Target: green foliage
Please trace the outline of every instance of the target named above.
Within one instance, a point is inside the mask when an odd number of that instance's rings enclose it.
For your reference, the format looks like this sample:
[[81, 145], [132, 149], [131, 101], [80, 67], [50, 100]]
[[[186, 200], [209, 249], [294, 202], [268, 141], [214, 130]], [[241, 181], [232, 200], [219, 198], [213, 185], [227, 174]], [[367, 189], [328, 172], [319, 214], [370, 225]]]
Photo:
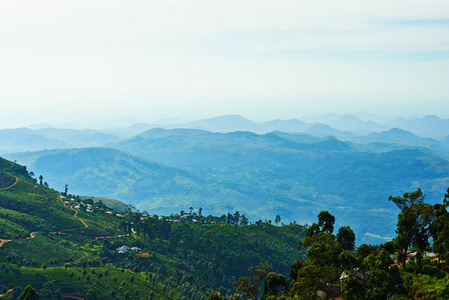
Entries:
[[[12, 239], [0, 247], [0, 285], [4, 286], [5, 299], [17, 297], [22, 285], [28, 284], [36, 288], [28, 288], [29, 298], [40, 294], [42, 299], [58, 299], [69, 293], [80, 293], [87, 299], [166, 299], [205, 299], [207, 295], [238, 300], [241, 296], [231, 292], [231, 284], [255, 300], [263, 283], [263, 299], [317, 299], [321, 297], [336, 297], [343, 285], [343, 299], [395, 299], [414, 298], [443, 299], [448, 293], [444, 261], [425, 259], [419, 264], [406, 264], [407, 273], [401, 274], [389, 255], [393, 252], [392, 242], [377, 246], [362, 244], [354, 251], [354, 234], [349, 226], [341, 226], [336, 236], [332, 234], [336, 217], [323, 210], [318, 216], [318, 222], [311, 225], [306, 236], [305, 227], [297, 225], [270, 226], [268, 221], [255, 225], [226, 224], [227, 218], [195, 213], [192, 206], [180, 223], [169, 223], [182, 218], [178, 214], [161, 218], [127, 210], [119, 217], [105, 213], [109, 208], [102, 203], [94, 204], [94, 212], [86, 212], [83, 205], [76, 212], [63, 203], [57, 192], [35, 184], [24, 169], [0, 159], [5, 188], [0, 191], [0, 197], [9, 201], [0, 203], [0, 237]], [[428, 235], [432, 234], [435, 248], [443, 258], [447, 251], [445, 242], [448, 194], [442, 204], [431, 206], [424, 203], [422, 193], [419, 191], [390, 199], [401, 208], [398, 220], [398, 236], [394, 242], [396, 246], [410, 233], [409, 245], [418, 249], [428, 246]], [[119, 255], [115, 249], [123, 245], [135, 246], [144, 250], [140, 253], [129, 252]], [[242, 216], [236, 212], [231, 218], [241, 220]], [[243, 277], [249, 265], [250, 269], [251, 276]], [[285, 276], [290, 271], [291, 286]], [[299, 254], [293, 249], [297, 243]]]
[[220, 294], [219, 292], [212, 292], [207, 298], [207, 300], [222, 300], [223, 298]]
[[351, 228], [348, 226], [343, 226], [339, 228], [337, 236], [337, 240], [340, 244], [344, 250], [348, 250], [350, 251], [354, 249], [355, 243], [355, 235]]
[[19, 300], [35, 300], [39, 299], [39, 296], [35, 289], [28, 285], [19, 296]]
[[383, 248], [377, 255], [371, 254], [365, 259], [365, 263], [371, 271], [371, 273], [367, 282], [366, 291], [366, 299], [386, 299], [394, 294], [401, 294], [405, 292], [405, 288], [403, 284], [403, 281], [400, 275], [399, 270], [385, 250]]
[[234, 283], [235, 288], [245, 293], [250, 299], [257, 300], [260, 287], [261, 284], [269, 272], [273, 270], [271, 266], [266, 263], [261, 263], [254, 267], [249, 267], [248, 271], [253, 274], [249, 277], [240, 277], [238, 281]]
[[366, 290], [364, 284], [356, 277], [352, 274], [350, 274], [345, 278], [344, 283], [342, 290], [342, 296], [344, 300], [361, 300], [365, 299]]
[[264, 285], [263, 290], [262, 299], [266, 299], [270, 297], [271, 296], [273, 296], [277, 298], [281, 294], [284, 289], [288, 288], [289, 285], [287, 280], [285, 276], [281, 274], [273, 273], [275, 272], [270, 272], [267, 276]]
[[449, 299], [449, 276], [447, 276], [440, 278], [433, 276], [421, 274], [420, 275], [410, 274], [405, 274], [405, 283], [408, 289], [408, 293], [407, 295], [409, 299]]
[[[0, 192], [10, 198], [9, 208], [0, 207], [0, 222], [6, 229], [0, 237], [13, 237], [12, 241], [5, 243], [0, 250], [0, 262], [6, 265], [0, 271], [0, 285], [18, 281], [32, 284], [40, 292], [43, 299], [56, 299], [67, 292], [77, 292], [87, 296], [89, 289], [94, 291], [99, 299], [114, 297], [136, 299], [170, 294], [175, 298], [205, 296], [213, 288], [229, 294], [236, 277], [244, 274], [250, 264], [256, 264], [265, 257], [275, 267], [277, 272], [288, 272], [288, 266], [295, 256], [294, 246], [304, 233], [304, 227], [297, 225], [280, 226], [260, 225], [235, 226], [219, 223], [220, 218], [211, 216], [194, 216], [202, 224], [169, 224], [165, 218], [161, 220], [130, 211], [122, 212], [122, 218], [106, 214], [107, 206], [93, 204], [93, 212], [87, 214], [84, 204], [76, 211], [65, 205], [57, 192], [36, 184], [31, 180], [12, 173], [20, 179], [13, 187]], [[115, 249], [123, 245], [139, 246], [147, 253], [141, 257], [129, 252], [120, 256]], [[59, 222], [50, 217], [43, 219], [42, 215], [46, 216], [46, 210], [55, 212]], [[174, 288], [182, 283], [183, 289]], [[24, 238], [15, 238], [20, 233]]]
[[449, 259], [449, 213], [447, 212], [447, 208], [449, 205], [449, 187], [446, 193], [442, 204], [435, 204], [434, 207], [435, 215], [435, 219], [430, 225], [429, 230], [433, 239], [433, 250], [439, 254], [439, 258], [443, 261], [448, 265]]
[[404, 193], [402, 197], [394, 197], [390, 196], [389, 200], [395, 203], [401, 211], [398, 216], [398, 221], [396, 233], [398, 234], [395, 240], [395, 247], [397, 251], [398, 259], [401, 263], [405, 272], [406, 256], [410, 247], [415, 246], [418, 251], [417, 253], [418, 263], [422, 264], [422, 254], [426, 249], [429, 244], [428, 240], [430, 236], [430, 226], [435, 218], [435, 212], [432, 206], [424, 202], [424, 196], [420, 188], [416, 191], [411, 193]]

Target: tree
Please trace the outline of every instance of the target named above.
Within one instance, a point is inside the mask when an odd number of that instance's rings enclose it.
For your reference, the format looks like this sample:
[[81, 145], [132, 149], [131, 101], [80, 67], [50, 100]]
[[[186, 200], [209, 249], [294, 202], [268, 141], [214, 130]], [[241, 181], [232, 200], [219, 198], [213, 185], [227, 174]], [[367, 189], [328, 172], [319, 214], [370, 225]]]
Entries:
[[271, 266], [266, 263], [261, 263], [255, 267], [251, 267], [247, 270], [253, 275], [250, 277], [240, 277], [238, 281], [233, 283], [237, 291], [240, 290], [246, 294], [250, 299], [257, 300], [258, 298], [258, 294], [260, 287], [260, 285], [263, 281], [265, 277], [269, 272], [273, 270]]
[[305, 261], [300, 257], [295, 260], [295, 262], [291, 265], [290, 270], [290, 279], [293, 283], [298, 277], [299, 272], [305, 265]]
[[26, 276], [27, 274], [27, 267], [29, 264], [29, 263], [25, 258], [23, 261], [23, 265], [26, 269]]
[[342, 296], [344, 300], [360, 300], [365, 299], [365, 294], [366, 292], [365, 287], [361, 281], [356, 277], [350, 273], [345, 279], [344, 282], [342, 292]]
[[321, 211], [318, 215], [318, 224], [321, 230], [321, 232], [327, 232], [332, 234], [334, 227], [335, 219], [334, 215], [331, 214], [327, 211]]
[[276, 298], [280, 295], [282, 291], [288, 287], [288, 282], [284, 275], [275, 273], [271, 272], [267, 275], [263, 289], [263, 292], [262, 299], [265, 299], [270, 296], [275, 296]]
[[278, 225], [279, 225], [280, 221], [281, 223], [281, 219], [280, 215], [276, 215], [275, 220], [275, 224]]
[[21, 300], [35, 300], [39, 299], [39, 296], [35, 289], [28, 285], [23, 291], [20, 295], [19, 298]]
[[316, 236], [321, 232], [327, 232], [331, 234], [332, 234], [334, 228], [335, 218], [335, 217], [327, 211], [321, 211], [318, 215], [318, 223], [313, 223], [308, 229], [306, 233], [306, 236], [311, 237]]
[[40, 185], [43, 185], [43, 180], [44, 178], [41, 174], [39, 177], [39, 181]]
[[133, 278], [135, 277], [131, 275], [129, 279], [130, 282], [131, 292], [133, 288], [133, 283], [135, 278]]
[[247, 225], [249, 222], [248, 218], [243, 214], [241, 217], [240, 224], [241, 225]]
[[354, 249], [355, 243], [355, 235], [352, 229], [348, 226], [343, 226], [339, 228], [337, 235], [337, 242], [339, 242], [343, 249], [346, 250], [350, 251]]
[[233, 224], [239, 224], [240, 219], [240, 215], [239, 211], [237, 211], [234, 213]]
[[45, 271], [47, 267], [48, 266], [44, 264], [45, 265], [42, 265], [43, 273], [45, 276]]
[[418, 255], [417, 256], [419, 264], [421, 264], [422, 253], [429, 244], [428, 240], [430, 236], [429, 226], [435, 218], [434, 210], [432, 206], [424, 202], [425, 197], [422, 193], [421, 189], [411, 193], [404, 193], [402, 197], [389, 197], [389, 201], [393, 201], [401, 211], [398, 215], [398, 219], [395, 242], [395, 248], [397, 252], [397, 257], [403, 267], [404, 273], [407, 256], [407, 252], [412, 245], [417, 248]]
[[297, 280], [293, 283], [292, 287], [289, 291], [290, 295], [295, 299], [302, 300], [308, 300], [312, 299], [315, 300], [319, 298], [317, 291], [320, 289], [326, 292], [330, 287], [330, 280], [329, 276], [334, 277], [334, 271], [331, 266], [321, 266], [321, 267], [309, 264], [299, 270]]
[[449, 187], [443, 201], [443, 204], [435, 204], [434, 207], [435, 215], [435, 219], [430, 225], [429, 230], [433, 239], [433, 250], [440, 255], [437, 256], [440, 261], [441, 259], [447, 264], [449, 261], [449, 214], [447, 208], [449, 205]]
[[228, 213], [226, 222], [228, 223], [226, 224], [233, 224], [233, 216], [229, 213]]
[[198, 216], [201, 217], [202, 215], [202, 210], [204, 210], [200, 207], [199, 209]]
[[402, 294], [405, 290], [398, 268], [385, 250], [384, 248], [377, 254], [372, 253], [366, 258], [364, 263], [369, 267], [371, 274], [368, 279], [366, 287], [366, 292], [365, 296], [367, 300], [386, 299], [390, 299], [393, 294]]

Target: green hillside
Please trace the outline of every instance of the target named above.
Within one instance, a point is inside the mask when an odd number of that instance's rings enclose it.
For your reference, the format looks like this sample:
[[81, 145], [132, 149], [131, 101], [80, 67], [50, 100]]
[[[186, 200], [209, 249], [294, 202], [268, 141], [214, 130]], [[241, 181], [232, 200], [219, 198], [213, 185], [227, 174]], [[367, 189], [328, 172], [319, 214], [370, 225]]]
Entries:
[[[104, 205], [103, 201], [94, 202], [90, 197], [86, 199], [49, 189], [37, 182], [22, 166], [0, 158], [0, 223], [2, 227], [0, 234], [0, 299], [16, 299], [25, 287], [32, 286], [41, 299], [161, 299], [204, 300], [221, 299], [236, 300], [251, 299], [280, 300], [332, 298], [355, 299], [447, 299], [448, 267], [447, 261], [449, 250], [447, 243], [448, 225], [449, 188], [442, 202], [435, 205], [428, 204], [421, 190], [389, 198], [401, 210], [395, 217], [398, 221], [396, 240], [376, 246], [363, 244], [355, 248], [355, 235], [350, 226], [338, 227], [335, 217], [326, 210], [318, 213], [318, 222], [305, 227], [297, 224], [281, 225], [281, 218], [276, 216], [277, 227], [270, 221], [259, 221], [249, 226], [246, 216], [238, 212], [214, 216], [202, 208], [185, 207], [183, 211], [160, 217], [150, 212], [118, 211]], [[367, 224], [377, 222], [365, 214]], [[415, 258], [407, 263], [405, 254]], [[415, 253], [430, 253], [428, 258]]]
[[[298, 225], [274, 226], [269, 224], [251, 225], [226, 224], [227, 217], [202, 216], [200, 211], [192, 211], [181, 218], [180, 214], [162, 218], [154, 215], [118, 211], [104, 205], [103, 201], [94, 203], [89, 199], [83, 200], [71, 195], [64, 195], [41, 185], [29, 175], [26, 168], [0, 158], [1, 173], [0, 208], [0, 222], [2, 230], [0, 234], [0, 294], [7, 294], [6, 299], [13, 297], [27, 285], [31, 285], [38, 290], [42, 299], [58, 299], [62, 296], [81, 297], [94, 293], [101, 299], [149, 299], [205, 299], [212, 290], [219, 290], [226, 294], [233, 294], [236, 290], [231, 284], [245, 274], [249, 266], [263, 260], [269, 263], [278, 271], [288, 274], [291, 261], [297, 258], [296, 244], [304, 235], [304, 227]], [[116, 249], [124, 245], [141, 248], [138, 253], [130, 251], [120, 254]]]
[[55, 231], [68, 228], [76, 228], [81, 226], [80, 222], [73, 218], [73, 213], [61, 200], [58, 192], [40, 186], [28, 173], [25, 167], [16, 164], [0, 158], [0, 214], [1, 218], [0, 237], [5, 238], [25, 237], [34, 231]]

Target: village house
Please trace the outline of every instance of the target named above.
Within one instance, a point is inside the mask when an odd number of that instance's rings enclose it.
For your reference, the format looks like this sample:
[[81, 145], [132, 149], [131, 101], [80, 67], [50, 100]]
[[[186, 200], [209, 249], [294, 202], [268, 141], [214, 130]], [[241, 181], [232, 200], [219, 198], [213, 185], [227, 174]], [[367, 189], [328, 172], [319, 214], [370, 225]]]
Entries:
[[126, 250], [127, 252], [130, 248], [129, 246], [125, 245], [122, 246], [117, 248], [116, 247], [116, 251], [120, 254], [126, 253]]

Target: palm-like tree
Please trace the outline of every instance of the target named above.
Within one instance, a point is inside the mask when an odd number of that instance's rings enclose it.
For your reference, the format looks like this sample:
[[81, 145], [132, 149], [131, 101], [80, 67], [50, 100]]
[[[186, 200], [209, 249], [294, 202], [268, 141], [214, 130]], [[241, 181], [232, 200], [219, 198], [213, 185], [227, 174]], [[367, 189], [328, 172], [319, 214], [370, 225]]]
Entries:
[[134, 276], [131, 275], [129, 279], [131, 288], [131, 292], [132, 291], [134, 279], [135, 279]]
[[26, 276], [27, 274], [27, 267], [29, 263], [28, 262], [25, 258], [23, 261], [23, 265], [26, 269]]

